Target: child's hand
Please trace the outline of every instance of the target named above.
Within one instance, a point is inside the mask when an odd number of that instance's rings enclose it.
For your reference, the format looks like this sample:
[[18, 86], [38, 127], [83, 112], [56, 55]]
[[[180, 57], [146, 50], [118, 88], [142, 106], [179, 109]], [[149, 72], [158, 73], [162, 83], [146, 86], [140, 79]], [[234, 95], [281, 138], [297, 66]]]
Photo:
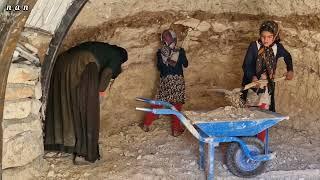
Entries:
[[293, 71], [289, 71], [283, 75], [286, 76], [286, 80], [292, 80], [294, 76], [294, 75]]
[[[253, 75], [252, 82], [254, 82], [258, 81], [258, 79], [255, 75], [254, 77]], [[255, 87], [258, 88], [260, 87], [260, 83], [257, 83]]]
[[174, 67], [175, 66], [177, 62], [170, 59], [167, 60], [169, 61], [167, 61], [169, 65], [170, 65]]
[[267, 75], [265, 73], [261, 75], [260, 79], [262, 80], [266, 80], [267, 79]]

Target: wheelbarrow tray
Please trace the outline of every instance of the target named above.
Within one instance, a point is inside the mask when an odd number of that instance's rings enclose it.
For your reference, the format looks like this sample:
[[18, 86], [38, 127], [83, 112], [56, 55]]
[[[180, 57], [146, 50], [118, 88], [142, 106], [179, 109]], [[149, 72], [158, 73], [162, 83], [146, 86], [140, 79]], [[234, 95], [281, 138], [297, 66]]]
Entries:
[[271, 127], [276, 124], [280, 121], [287, 118], [283, 117], [280, 117], [278, 118], [257, 119], [247, 120], [238, 121], [218, 122], [196, 123], [194, 123], [194, 126], [199, 130], [201, 134], [205, 134], [209, 137], [214, 137], [212, 136], [219, 137], [242, 136], [253, 136], [261, 132], [266, 129]]
[[242, 119], [237, 117], [225, 119], [214, 119], [217, 118], [216, 114], [210, 114], [210, 111], [186, 111], [184, 114], [192, 124], [196, 127], [200, 134], [205, 135], [208, 137], [217, 137], [221, 136], [225, 137], [234, 136], [232, 137], [239, 136], [253, 136], [263, 131], [264, 130], [269, 128], [276, 124], [285, 119], [289, 119], [289, 117], [273, 112], [259, 109], [255, 108], [248, 108], [244, 109], [246, 113], [252, 113], [258, 115], [258, 117], [253, 117], [251, 118], [247, 117]]

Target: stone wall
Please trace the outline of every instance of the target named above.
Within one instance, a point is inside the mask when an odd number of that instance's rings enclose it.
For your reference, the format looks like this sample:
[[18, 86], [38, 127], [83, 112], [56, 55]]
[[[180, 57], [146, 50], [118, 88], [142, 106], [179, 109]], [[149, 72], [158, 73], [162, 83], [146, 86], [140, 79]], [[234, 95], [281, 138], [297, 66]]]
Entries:
[[4, 138], [3, 161], [2, 165], [4, 169], [11, 167], [21, 166], [25, 165], [33, 160], [43, 153], [40, 113], [41, 103], [40, 99], [41, 97], [41, 87], [39, 83], [39, 79], [40, 67], [36, 67], [29, 65], [16, 63], [11, 65], [9, 73], [6, 95], [5, 99], [4, 116], [3, 126], [4, 130], [3, 137]]
[[41, 100], [42, 94], [40, 81], [40, 73], [41, 67], [37, 64], [31, 63], [29, 60], [22, 57], [16, 51], [11, 64], [8, 77], [5, 98], [3, 121], [3, 147], [2, 168], [4, 169], [3, 174], [3, 179], [33, 179], [38, 175], [40, 171], [35, 170], [35, 166], [41, 167], [42, 162], [43, 148], [43, 142], [42, 123], [40, 115], [40, 109], [42, 105]]

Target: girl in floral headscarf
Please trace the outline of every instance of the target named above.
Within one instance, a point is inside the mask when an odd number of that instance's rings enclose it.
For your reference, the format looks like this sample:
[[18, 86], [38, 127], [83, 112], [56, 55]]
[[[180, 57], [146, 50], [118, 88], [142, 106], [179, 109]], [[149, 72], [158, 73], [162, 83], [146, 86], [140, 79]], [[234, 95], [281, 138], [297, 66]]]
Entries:
[[[277, 61], [279, 58], [283, 57], [287, 67], [286, 79], [290, 81], [293, 77], [293, 69], [292, 58], [290, 54], [284, 47], [280, 42], [279, 29], [278, 24], [274, 21], [264, 21], [261, 25], [259, 31], [260, 37], [257, 41], [251, 42], [249, 46], [242, 66], [244, 74], [242, 84], [243, 86], [247, 84], [252, 82], [257, 81], [262, 77], [266, 77], [270, 81], [269, 85], [269, 89], [271, 97], [271, 102], [269, 110], [275, 112], [275, 107], [274, 94], [275, 88], [272, 82], [273, 78], [274, 80]], [[246, 91], [242, 98], [246, 101]]]
[[[171, 30], [165, 30], [161, 35], [161, 39], [162, 47], [158, 50], [157, 55], [157, 67], [160, 72], [160, 82], [156, 96], [156, 99], [169, 102], [174, 105], [176, 109], [180, 111], [182, 108], [182, 106], [185, 102], [185, 84], [183, 72], [183, 67], [186, 68], [188, 67], [188, 61], [184, 49], [177, 47], [177, 37], [175, 32]], [[183, 133], [184, 129], [177, 117], [173, 115], [172, 118], [172, 136], [178, 136]], [[157, 116], [151, 112], [146, 114], [145, 119], [143, 125], [143, 130], [147, 132], [150, 130], [150, 126]], [[160, 108], [157, 106], [153, 106], [153, 108]]]
[[[278, 59], [282, 57], [286, 63], [287, 71], [285, 75], [287, 80], [291, 80], [293, 77], [293, 69], [292, 58], [290, 54], [284, 47], [280, 42], [279, 29], [278, 24], [274, 21], [264, 21], [261, 25], [259, 29], [259, 33], [260, 37], [257, 41], [251, 42], [249, 46], [242, 66], [244, 74], [242, 84], [244, 86], [249, 83], [257, 81], [264, 78], [269, 80], [268, 87], [268, 91], [271, 97], [271, 101], [270, 103], [269, 110], [275, 112], [275, 98], [274, 100], [275, 85], [273, 81], [277, 64]], [[247, 91], [242, 94], [242, 99], [246, 102]]]

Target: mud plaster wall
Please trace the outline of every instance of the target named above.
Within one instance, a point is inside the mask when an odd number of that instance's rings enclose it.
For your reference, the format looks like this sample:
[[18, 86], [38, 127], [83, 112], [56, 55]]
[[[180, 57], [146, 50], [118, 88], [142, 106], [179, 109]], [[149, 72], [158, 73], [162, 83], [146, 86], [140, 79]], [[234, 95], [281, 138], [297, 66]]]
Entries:
[[[159, 38], [161, 31], [171, 26], [178, 34], [178, 39], [180, 43], [186, 50], [190, 65], [185, 71], [185, 76], [187, 87], [187, 102], [184, 109], [212, 109], [222, 106], [227, 105], [222, 96], [205, 90], [213, 85], [230, 89], [240, 86], [242, 75], [241, 65], [249, 43], [257, 38], [258, 25], [265, 19], [273, 19], [280, 23], [283, 43], [293, 57], [294, 63], [295, 77], [294, 81], [278, 83], [276, 99], [278, 112], [290, 115], [291, 120], [280, 124], [298, 129], [314, 132], [320, 132], [320, 124], [318, 110], [320, 106], [319, 53], [320, 29], [319, 31], [320, 2], [315, 0], [306, 2], [296, 1], [220, 1], [216, 0], [195, 2], [190, 0], [182, 0], [165, 2], [147, 1], [120, 1], [92, 0], [86, 5], [76, 20], [65, 40], [61, 52], [79, 43], [90, 40], [107, 42], [125, 47], [129, 54], [129, 60], [124, 66], [124, 71], [117, 79], [111, 89], [107, 91], [107, 96], [102, 106], [101, 130], [110, 133], [128, 124], [141, 121], [144, 114], [134, 110], [136, 106], [144, 106], [133, 99], [137, 96], [153, 98], [155, 93], [158, 81], [158, 73], [155, 67], [155, 54], [159, 45]], [[284, 65], [279, 65], [279, 70], [284, 69]]]

